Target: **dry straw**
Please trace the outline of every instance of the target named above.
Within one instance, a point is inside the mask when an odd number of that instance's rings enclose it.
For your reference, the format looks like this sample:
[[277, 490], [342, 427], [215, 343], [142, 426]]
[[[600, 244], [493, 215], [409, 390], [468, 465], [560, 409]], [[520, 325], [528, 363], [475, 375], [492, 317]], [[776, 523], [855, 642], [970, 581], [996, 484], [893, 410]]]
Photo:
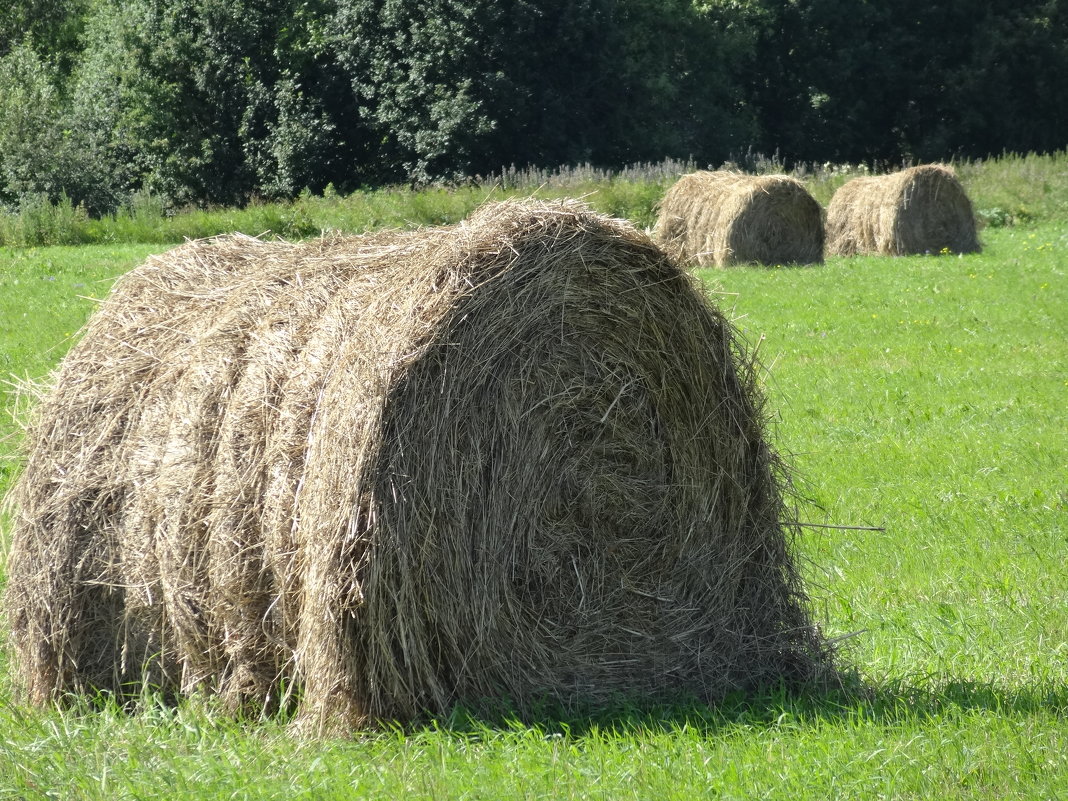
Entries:
[[937, 254], [946, 251], [954, 253], [971, 253], [980, 251], [972, 205], [951, 167], [931, 163], [882, 176], [867, 176], [851, 180], [837, 190], [827, 208], [827, 255], [849, 256], [869, 254], [882, 255]]
[[731, 326], [643, 234], [574, 202], [490, 204], [456, 227], [288, 244], [235, 236], [189, 243], [137, 267], [117, 283], [57, 372], [28, 432], [25, 467], [11, 496], [16, 511], [6, 596], [18, 683], [34, 703], [98, 689], [129, 699], [151, 687], [169, 696], [206, 691], [237, 712], [290, 709], [311, 729], [358, 726], [443, 712], [458, 701], [484, 709], [505, 698], [521, 711], [538, 699], [594, 704], [619, 695], [648, 698], [690, 692], [711, 698], [739, 687], [828, 675], [826, 645], [810, 621], [788, 544], [781, 471], [766, 441], [751, 365], [741, 359]]
[[699, 171], [681, 177], [668, 191], [662, 201], [654, 236], [666, 251], [678, 260], [704, 266], [722, 267], [745, 263], [769, 265], [818, 263], [822, 261], [824, 243], [822, 209], [801, 183], [792, 177], [781, 175], [754, 176], [730, 171]]

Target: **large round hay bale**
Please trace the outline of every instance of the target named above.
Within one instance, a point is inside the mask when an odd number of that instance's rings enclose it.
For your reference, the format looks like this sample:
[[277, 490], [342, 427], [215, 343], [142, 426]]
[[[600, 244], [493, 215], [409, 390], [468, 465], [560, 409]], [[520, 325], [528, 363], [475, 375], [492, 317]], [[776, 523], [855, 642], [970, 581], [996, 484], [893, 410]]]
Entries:
[[728, 322], [647, 237], [576, 202], [491, 204], [454, 227], [290, 244], [233, 237], [190, 243], [149, 261], [121, 278], [60, 366], [28, 432], [26, 465], [13, 491], [15, 518], [6, 596], [18, 681], [34, 702], [94, 689], [134, 697], [148, 685], [170, 696], [197, 691], [219, 694], [233, 709], [297, 707], [298, 720], [351, 726], [506, 699], [521, 711], [536, 699], [590, 703], [621, 695], [650, 698], [687, 692], [709, 697], [756, 684], [824, 675], [828, 652], [809, 618], [788, 543], [780, 469], [763, 432], [759, 396]]
[[880, 255], [938, 254], [946, 250], [953, 253], [971, 253], [980, 251], [972, 205], [952, 168], [944, 165], [931, 164], [911, 168], [881, 176], [866, 176], [852, 179], [837, 190], [828, 206], [826, 226], [828, 255], [846, 256], [872, 254]]
[[661, 203], [654, 236], [667, 252], [679, 261], [718, 267], [747, 263], [774, 265], [817, 263], [822, 262], [824, 242], [822, 208], [799, 181], [786, 175], [756, 176], [726, 170], [722, 171], [700, 171], [682, 176], [666, 193]]

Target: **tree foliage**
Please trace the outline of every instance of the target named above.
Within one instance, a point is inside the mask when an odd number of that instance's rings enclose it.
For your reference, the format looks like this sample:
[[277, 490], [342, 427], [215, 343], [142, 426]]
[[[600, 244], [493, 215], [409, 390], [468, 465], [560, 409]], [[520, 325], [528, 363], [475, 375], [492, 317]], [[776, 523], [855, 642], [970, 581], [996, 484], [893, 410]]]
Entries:
[[285, 197], [332, 183], [341, 190], [381, 182], [453, 180], [518, 164], [547, 166], [588, 161], [605, 166], [674, 157], [717, 163], [750, 151], [777, 153], [785, 160], [897, 162], [1063, 148], [1067, 143], [1068, 0], [973, 0], [869, 2], [865, 0], [13, 0], [0, 9], [0, 200], [10, 205], [30, 196], [67, 197], [94, 213], [114, 209], [137, 191], [153, 192], [169, 203], [241, 203], [258, 196]]
[[42, 54], [52, 54], [60, 68], [66, 71], [79, 48], [78, 40], [86, 20], [90, 0], [5, 0], [0, 5], [0, 58], [20, 45], [25, 45]]

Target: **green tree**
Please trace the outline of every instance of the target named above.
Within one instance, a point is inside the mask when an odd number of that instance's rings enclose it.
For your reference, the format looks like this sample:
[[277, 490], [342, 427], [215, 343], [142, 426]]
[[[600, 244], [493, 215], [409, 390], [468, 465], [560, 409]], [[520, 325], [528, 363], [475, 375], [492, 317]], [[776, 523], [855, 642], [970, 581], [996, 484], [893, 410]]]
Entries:
[[43, 60], [28, 43], [16, 45], [0, 59], [0, 185], [9, 203], [29, 194], [56, 194], [60, 189], [63, 171], [60, 155], [66, 152], [60, 99], [55, 87], [54, 68]]
[[85, 35], [85, 49], [72, 82], [74, 126], [86, 143], [105, 153], [114, 170], [112, 184], [117, 193], [143, 187], [173, 203], [241, 203], [254, 196], [290, 197], [305, 187], [320, 189], [330, 180], [343, 186], [358, 180], [364, 143], [348, 84], [334, 65], [321, 27], [329, 12], [327, 3], [288, 0], [125, 0], [120, 5], [100, 0]]
[[721, 160], [746, 145], [753, 132], [752, 120], [740, 96], [736, 74], [750, 59], [752, 41], [739, 26], [729, 27], [722, 9], [698, 9], [688, 0], [593, 0], [587, 3], [538, 4], [539, 13], [531, 18], [525, 40], [547, 43], [530, 51], [506, 53], [505, 66], [516, 88], [499, 125], [501, 143], [526, 143], [525, 151], [508, 153], [509, 161], [539, 163], [590, 161], [610, 166], [670, 156]]
[[499, 32], [513, 6], [513, 2], [433, 0], [340, 0], [333, 21], [334, 44], [361, 113], [372, 123], [382, 159], [417, 181], [465, 171], [473, 161], [480, 142], [497, 124], [499, 98], [511, 91], [507, 77], [500, 68], [503, 42]]
[[90, 0], [6, 0], [0, 6], [0, 58], [21, 44], [25, 44], [40, 54], [46, 54], [63, 75], [70, 69], [79, 48], [78, 40], [84, 25]]
[[739, 62], [750, 63], [755, 39], [740, 26], [728, 26], [730, 16], [723, 8], [697, 8], [688, 0], [432, 0], [339, 0], [333, 26], [339, 60], [349, 75], [360, 110], [374, 128], [385, 162], [397, 165], [414, 182], [489, 171], [508, 164], [555, 164], [588, 160], [607, 165], [673, 155], [719, 155], [743, 145], [753, 131], [753, 117], [740, 93]]

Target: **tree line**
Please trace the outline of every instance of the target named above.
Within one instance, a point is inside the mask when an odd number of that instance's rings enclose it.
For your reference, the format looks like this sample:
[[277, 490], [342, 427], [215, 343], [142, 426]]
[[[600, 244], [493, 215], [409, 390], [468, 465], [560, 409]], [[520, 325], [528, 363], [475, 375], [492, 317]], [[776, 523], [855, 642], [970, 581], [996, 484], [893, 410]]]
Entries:
[[284, 198], [334, 185], [339, 191], [398, 182], [454, 181], [516, 165], [552, 166], [585, 162], [608, 167], [672, 157], [716, 164], [749, 153], [778, 154], [784, 161], [890, 163], [1062, 149], [1068, 141], [1068, 0], [883, 0], [239, 0], [11, 0], [0, 11], [0, 203], [12, 208], [30, 197], [66, 198], [93, 213], [111, 212], [138, 192], [151, 192], [171, 204], [241, 204], [252, 198]]

